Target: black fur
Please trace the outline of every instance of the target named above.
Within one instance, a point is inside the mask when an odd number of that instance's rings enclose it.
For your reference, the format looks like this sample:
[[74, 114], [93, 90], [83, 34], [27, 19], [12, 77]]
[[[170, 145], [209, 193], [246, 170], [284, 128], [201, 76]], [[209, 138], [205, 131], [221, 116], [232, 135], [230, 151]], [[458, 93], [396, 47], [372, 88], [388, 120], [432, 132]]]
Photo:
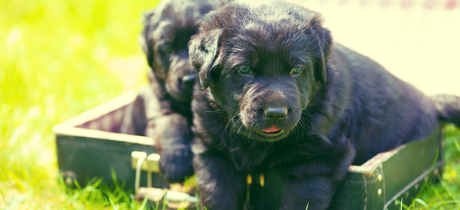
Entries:
[[150, 87], [139, 95], [135, 102], [127, 108], [122, 126], [122, 132], [130, 134], [149, 136], [154, 139], [156, 148], [161, 158], [159, 163], [162, 175], [170, 182], [182, 182], [186, 176], [191, 176], [193, 172], [192, 162], [193, 156], [190, 146], [190, 141], [194, 135], [190, 129], [192, 117], [190, 106], [193, 86], [196, 77], [189, 63], [187, 44], [191, 36], [197, 32], [199, 22], [202, 16], [212, 10], [223, 5], [226, 1], [198, 0], [189, 1], [183, 0], [165, 0], [160, 3], [158, 7], [146, 13], [144, 19], [144, 27], [140, 41], [149, 65], [152, 71], [149, 73]]
[[[246, 175], [265, 173], [273, 171], [283, 178], [278, 180], [284, 187], [283, 200], [268, 207], [258, 199], [251, 203], [254, 209], [305, 209], [308, 203], [310, 210], [327, 209], [337, 186], [342, 180], [350, 164], [361, 164], [378, 153], [426, 136], [438, 125], [438, 118], [450, 119], [447, 115], [455, 113], [454, 117], [458, 119], [458, 103], [442, 115], [443, 108], [437, 108], [435, 103], [411, 85], [395, 77], [374, 61], [337, 43], [333, 45], [330, 31], [323, 27], [320, 15], [294, 4], [279, 2], [252, 4], [236, 2], [214, 11], [204, 17], [198, 34], [193, 36], [189, 44], [190, 60], [200, 78], [201, 88], [197, 83], [192, 104], [195, 139], [193, 143], [194, 167], [200, 191], [200, 202], [208, 209], [246, 209]], [[270, 203], [276, 196], [275, 189], [258, 191], [257, 196]], [[277, 132], [269, 131], [272, 126], [281, 130]], [[294, 69], [302, 68], [298, 75]]]
[[437, 95], [431, 96], [431, 98], [435, 103], [437, 110], [441, 120], [448, 122], [454, 123], [458, 127], [460, 127], [460, 97], [452, 95], [442, 94]]

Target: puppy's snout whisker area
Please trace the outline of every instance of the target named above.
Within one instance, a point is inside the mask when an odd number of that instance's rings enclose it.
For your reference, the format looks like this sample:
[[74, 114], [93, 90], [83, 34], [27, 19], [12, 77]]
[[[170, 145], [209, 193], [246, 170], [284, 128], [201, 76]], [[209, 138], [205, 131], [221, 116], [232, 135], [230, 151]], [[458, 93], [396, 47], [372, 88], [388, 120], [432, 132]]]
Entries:
[[288, 113], [288, 108], [286, 107], [269, 107], [264, 110], [265, 117], [269, 122], [274, 123], [279, 123], [283, 121], [286, 117]]

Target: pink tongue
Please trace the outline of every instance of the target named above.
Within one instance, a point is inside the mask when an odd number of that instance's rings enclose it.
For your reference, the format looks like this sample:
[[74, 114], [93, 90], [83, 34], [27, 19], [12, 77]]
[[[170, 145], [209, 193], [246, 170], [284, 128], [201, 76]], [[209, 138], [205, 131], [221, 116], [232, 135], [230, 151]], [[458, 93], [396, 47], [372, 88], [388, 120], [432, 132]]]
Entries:
[[278, 132], [281, 130], [275, 126], [273, 126], [267, 129], [262, 130], [262, 132], [267, 133], [273, 133]]

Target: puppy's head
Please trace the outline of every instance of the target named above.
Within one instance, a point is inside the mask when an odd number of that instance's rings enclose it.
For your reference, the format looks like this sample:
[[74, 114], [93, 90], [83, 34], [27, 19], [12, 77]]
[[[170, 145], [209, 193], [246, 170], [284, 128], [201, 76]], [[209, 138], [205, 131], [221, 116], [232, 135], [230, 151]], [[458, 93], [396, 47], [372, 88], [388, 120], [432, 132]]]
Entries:
[[193, 36], [189, 44], [190, 60], [199, 77], [202, 88], [208, 88], [208, 95], [228, 117], [231, 132], [239, 133], [251, 139], [262, 141], [276, 141], [285, 138], [297, 128], [304, 129], [305, 123], [299, 123], [302, 113], [306, 109], [319, 86], [327, 83], [327, 71], [326, 66], [332, 43], [332, 39], [329, 31], [321, 26], [321, 18], [319, 14], [296, 5], [282, 2], [272, 2], [255, 5], [250, 5], [243, 3], [234, 3], [212, 12], [203, 19], [199, 34]]
[[160, 3], [160, 5], [153, 10], [145, 14], [144, 26], [140, 42], [147, 58], [148, 63], [157, 78], [164, 81], [166, 89], [170, 95], [180, 102], [190, 101], [192, 96], [192, 87], [195, 81], [195, 75], [189, 63], [187, 44], [193, 34], [197, 33], [199, 21], [203, 15], [216, 7], [215, 5], [203, 0], [195, 0], [191, 1], [181, 0], [165, 0]]

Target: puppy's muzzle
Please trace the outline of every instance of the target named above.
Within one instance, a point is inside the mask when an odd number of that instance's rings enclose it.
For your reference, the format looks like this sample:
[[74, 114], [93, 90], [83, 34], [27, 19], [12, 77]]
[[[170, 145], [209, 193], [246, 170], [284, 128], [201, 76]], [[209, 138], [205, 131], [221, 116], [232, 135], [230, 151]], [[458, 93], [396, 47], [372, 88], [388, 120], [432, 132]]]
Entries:
[[288, 113], [288, 108], [286, 107], [269, 107], [264, 110], [265, 118], [269, 122], [274, 124], [281, 123], [285, 120]]

